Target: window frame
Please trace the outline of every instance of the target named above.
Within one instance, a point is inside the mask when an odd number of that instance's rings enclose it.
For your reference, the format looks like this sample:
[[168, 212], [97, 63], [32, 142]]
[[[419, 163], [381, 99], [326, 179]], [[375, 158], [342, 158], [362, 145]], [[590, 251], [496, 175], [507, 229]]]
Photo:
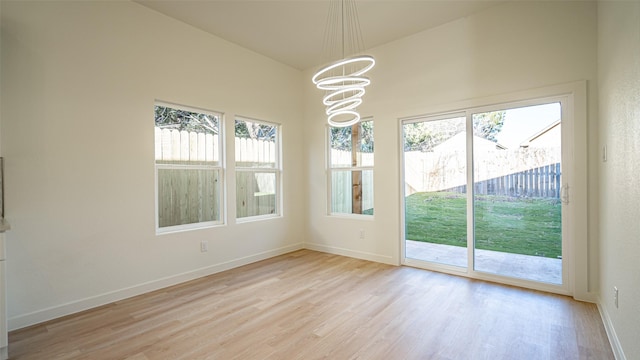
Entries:
[[[196, 164], [167, 164], [159, 163], [157, 151], [159, 146], [157, 142], [156, 134], [155, 117], [154, 120], [154, 149], [155, 211], [155, 227], [156, 235], [210, 228], [225, 225], [226, 221], [225, 205], [226, 205], [225, 159], [224, 132], [224, 113], [191, 106], [182, 105], [164, 101], [154, 100], [154, 108], [160, 106], [180, 110], [210, 115], [218, 118], [218, 136], [217, 151], [219, 160], [217, 165], [208, 165], [203, 161]], [[216, 185], [218, 194], [217, 203], [217, 210], [219, 215], [217, 220], [166, 226], [160, 227], [160, 210], [159, 191], [158, 174], [159, 170], [181, 170], [179, 169], [194, 170], [212, 170], [218, 173], [218, 181]]]
[[[373, 214], [363, 214], [339, 212], [334, 211], [333, 206], [333, 174], [336, 172], [341, 172], [348, 171], [352, 173], [355, 171], [371, 171], [371, 176], [372, 182], [375, 177], [374, 166], [375, 168], [375, 125], [373, 117], [365, 117], [356, 125], [360, 126], [364, 122], [370, 122], [374, 123], [373, 131], [374, 143], [374, 148], [372, 153], [373, 157], [373, 164], [365, 166], [361, 165], [353, 166], [332, 166], [332, 159], [331, 132], [332, 126], [326, 124], [326, 138], [325, 142], [326, 146], [326, 154], [327, 162], [326, 166], [327, 172], [327, 216], [336, 217], [358, 218], [368, 220], [373, 220], [375, 215], [375, 210]], [[372, 188], [371, 192], [373, 197], [372, 201], [373, 205], [371, 209], [375, 209], [375, 186], [372, 184]], [[353, 140], [351, 146], [354, 147]], [[352, 191], [350, 196], [353, 196]]]
[[[457, 268], [441, 265], [428, 264], [407, 260], [405, 244], [406, 235], [404, 227], [400, 225], [400, 236], [401, 248], [400, 263], [404, 265], [423, 268], [482, 280], [493, 281], [538, 290], [572, 296], [578, 300], [593, 301], [593, 293], [589, 287], [587, 219], [586, 205], [587, 191], [586, 175], [587, 171], [586, 147], [587, 129], [587, 82], [585, 80], [485, 97], [471, 99], [449, 104], [427, 108], [421, 115], [402, 117], [397, 118], [398, 122], [399, 160], [401, 167], [400, 185], [402, 190], [404, 183], [403, 136], [402, 127], [404, 123], [416, 119], [458, 112], [474, 113], [503, 110], [507, 108], [530, 106], [550, 102], [561, 102], [563, 157], [563, 183], [568, 184], [568, 192], [570, 199], [568, 207], [562, 211], [563, 241], [563, 259], [567, 261], [563, 267], [563, 278], [561, 286], [524, 280], [516, 278], [507, 278], [475, 271], [461, 271]], [[405, 224], [405, 195], [403, 190], [399, 202], [401, 213], [400, 223]], [[469, 256], [468, 269], [472, 269], [473, 260]]]
[[[275, 212], [269, 214], [249, 215], [241, 217], [238, 216], [238, 207], [236, 206], [235, 217], [236, 223], [240, 223], [279, 218], [283, 216], [282, 168], [282, 124], [270, 121], [256, 119], [244, 116], [236, 115], [234, 119], [234, 157], [235, 169], [234, 182], [236, 187], [235, 196], [235, 201], [237, 205], [238, 195], [237, 181], [239, 173], [273, 173], [275, 177], [274, 192], [275, 190]], [[235, 134], [236, 123], [240, 121], [255, 123], [275, 127], [275, 163], [273, 167], [238, 166], [239, 160], [238, 158], [239, 152], [236, 146], [235, 148], [237, 138]]]

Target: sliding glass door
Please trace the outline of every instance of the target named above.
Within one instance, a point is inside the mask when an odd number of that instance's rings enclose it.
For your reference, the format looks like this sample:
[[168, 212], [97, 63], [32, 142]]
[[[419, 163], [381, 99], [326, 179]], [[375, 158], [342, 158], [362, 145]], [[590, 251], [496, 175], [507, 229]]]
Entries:
[[554, 284], [562, 284], [562, 277], [561, 174], [561, 103], [550, 103], [541, 105], [506, 109], [498, 111], [482, 112], [472, 114], [473, 130], [473, 171], [474, 259], [474, 267], [477, 271]]
[[565, 197], [562, 179], [562, 99], [556, 101], [546, 100], [468, 109], [452, 115], [429, 116], [403, 120], [401, 126], [403, 146], [404, 224], [404, 264], [469, 273], [475, 277], [499, 278], [504, 277], [561, 286], [563, 282], [563, 241], [562, 210]]
[[404, 142], [405, 216], [405, 239], [406, 257], [415, 259], [460, 267], [467, 267], [467, 201], [466, 183], [467, 179], [466, 120], [463, 113], [432, 119], [403, 123]]

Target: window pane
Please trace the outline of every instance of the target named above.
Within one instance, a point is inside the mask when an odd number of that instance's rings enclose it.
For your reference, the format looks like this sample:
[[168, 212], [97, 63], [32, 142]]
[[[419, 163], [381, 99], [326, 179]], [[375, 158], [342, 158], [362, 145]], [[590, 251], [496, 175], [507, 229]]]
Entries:
[[220, 192], [219, 180], [220, 174], [218, 169], [165, 169], [159, 168], [157, 172], [158, 190], [158, 218], [159, 227], [164, 227], [220, 220], [219, 208]]
[[219, 131], [220, 119], [219, 115], [209, 113], [189, 111], [165, 106], [155, 105], [155, 153], [156, 163], [174, 163], [178, 162], [201, 163], [205, 162], [209, 165], [218, 166], [220, 162], [220, 146]]
[[409, 258], [462, 267], [467, 267], [467, 202], [466, 198], [467, 162], [466, 144], [467, 140], [465, 123], [466, 117], [452, 117], [436, 120], [426, 119], [422, 121], [403, 124], [405, 218], [405, 256]]
[[373, 120], [368, 120], [352, 126], [339, 128], [335, 127], [329, 127], [330, 168], [336, 170], [330, 170], [331, 182], [331, 196], [330, 213], [337, 214], [373, 214], [373, 169], [361, 169], [374, 166]]
[[331, 208], [333, 213], [345, 213], [350, 214], [352, 210], [351, 181], [351, 171], [331, 171]]
[[269, 172], [239, 171], [236, 174], [236, 213], [238, 218], [261, 215], [276, 214], [277, 212], [276, 190], [277, 186], [276, 172]]
[[330, 133], [330, 147], [331, 151], [330, 158], [330, 165], [332, 168], [339, 167], [351, 167], [352, 163], [352, 150], [351, 131], [351, 127], [330, 127], [329, 131]]
[[374, 149], [373, 134], [373, 121], [364, 121], [360, 123], [358, 144], [357, 148], [359, 149], [357, 156], [358, 166], [362, 166], [366, 167], [374, 165], [374, 160], [373, 153]]
[[[363, 121], [358, 124], [351, 127], [330, 127], [329, 132], [331, 155], [331, 161], [330, 165], [332, 168], [374, 166], [373, 157], [374, 144], [373, 141], [373, 121]], [[352, 149], [356, 149], [355, 153]]]
[[235, 119], [235, 148], [236, 170], [236, 218], [270, 215], [279, 215], [280, 192], [278, 186], [280, 173], [279, 166], [279, 125], [265, 122], [246, 119]]
[[220, 222], [222, 218], [221, 195], [222, 170], [220, 137], [221, 115], [207, 111], [160, 103], [156, 103], [154, 110], [155, 120], [155, 155], [157, 190], [156, 199], [158, 211], [157, 225], [159, 229], [177, 226], [207, 222]]
[[277, 146], [276, 142], [277, 136], [277, 125], [256, 122], [245, 120], [235, 120], [235, 151], [236, 167], [247, 168], [277, 168]]
[[372, 215], [374, 214], [374, 210], [373, 191], [373, 170], [362, 170], [362, 210], [361, 214]]
[[474, 218], [475, 270], [490, 273], [555, 284], [562, 284], [562, 221], [561, 187], [562, 181], [561, 103], [546, 104], [473, 114], [474, 196]]
[[331, 172], [331, 205], [332, 213], [373, 215], [373, 170], [336, 170]]

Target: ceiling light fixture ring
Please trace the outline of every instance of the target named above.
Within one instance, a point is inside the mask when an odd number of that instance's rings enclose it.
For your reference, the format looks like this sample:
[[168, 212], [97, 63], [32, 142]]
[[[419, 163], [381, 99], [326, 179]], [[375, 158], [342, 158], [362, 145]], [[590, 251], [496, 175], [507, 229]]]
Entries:
[[355, 98], [348, 100], [338, 102], [332, 105], [327, 107], [326, 111], [326, 115], [330, 115], [337, 112], [345, 110], [353, 110], [363, 102], [361, 98], [357, 97], [359, 98]]
[[317, 88], [323, 90], [338, 90], [347, 87], [363, 87], [368, 85], [371, 83], [370, 79], [366, 77], [348, 76], [335, 76], [321, 79], [317, 84]]
[[[353, 99], [360, 98], [365, 94], [365, 89], [362, 87], [348, 87], [342, 89], [331, 92], [323, 98], [323, 104], [327, 106], [331, 106], [337, 103], [348, 101]], [[342, 95], [342, 97], [338, 98], [339, 95]]]
[[[327, 120], [330, 126], [337, 127], [344, 127], [351, 126], [358, 123], [360, 120], [360, 115], [358, 112], [350, 110], [346, 110], [339, 112], [335, 113], [328, 116]], [[345, 121], [334, 121], [333, 118], [340, 115], [351, 115], [354, 117]]]
[[324, 67], [317, 71], [315, 75], [313, 76], [312, 81], [317, 86], [319, 82], [320, 82], [331, 76], [321, 77], [327, 74], [332, 70], [337, 69], [341, 67], [345, 67], [346, 65], [362, 63], [360, 64], [360, 68], [348, 74], [342, 76], [349, 77], [356, 77], [364, 74], [375, 66], [375, 60], [372, 56], [368, 55], [358, 55], [339, 60]]

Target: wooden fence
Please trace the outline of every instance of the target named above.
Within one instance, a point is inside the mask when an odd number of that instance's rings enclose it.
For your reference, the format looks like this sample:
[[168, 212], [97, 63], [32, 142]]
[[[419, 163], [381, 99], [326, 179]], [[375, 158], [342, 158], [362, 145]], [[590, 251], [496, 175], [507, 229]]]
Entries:
[[[158, 214], [160, 227], [220, 220], [218, 205], [222, 196], [219, 184], [220, 168], [206, 168], [211, 165], [218, 167], [221, 163], [219, 147], [219, 135], [155, 128], [155, 156], [158, 167]], [[236, 217], [243, 217], [276, 213], [276, 175], [277, 157], [275, 141], [266, 141], [254, 139], [235, 138], [236, 178]]]
[[[331, 149], [331, 162], [334, 167], [331, 176], [331, 212], [351, 214], [353, 194], [352, 171], [336, 169], [335, 167], [351, 167], [353, 159], [351, 151], [347, 151]], [[374, 206], [373, 187], [373, 171], [369, 169], [367, 170], [361, 170], [360, 184], [362, 192], [362, 211], [372, 211]], [[374, 153], [358, 152], [357, 157], [358, 166], [363, 167], [373, 167], [374, 163]]]
[[[540, 167], [477, 182], [474, 183], [474, 194], [479, 195], [495, 195], [515, 197], [530, 197], [553, 198], [559, 198], [561, 190], [561, 170], [560, 163]], [[442, 190], [445, 191], [462, 193], [466, 193], [466, 185], [465, 185]]]
[[[155, 131], [155, 159], [159, 161], [165, 161], [216, 162], [220, 161], [219, 146], [220, 142], [219, 135], [156, 128]], [[247, 164], [251, 163], [260, 164], [262, 168], [268, 165], [274, 167], [276, 163], [276, 146], [275, 141], [266, 141], [254, 139], [240, 138], [235, 138], [235, 160]]]
[[[352, 164], [352, 155], [351, 151], [347, 151], [334, 149], [331, 149], [331, 163], [333, 167], [340, 166], [345, 166], [350, 167]], [[357, 158], [358, 166], [365, 167], [372, 167], [374, 164], [374, 154], [370, 152], [357, 152]]]
[[163, 161], [193, 161], [220, 162], [219, 145], [219, 136], [217, 135], [192, 132], [173, 130], [175, 129], [160, 129], [155, 127], [155, 159]]
[[276, 172], [236, 171], [236, 217], [240, 218], [260, 215], [275, 214], [277, 209], [276, 186]]
[[[352, 214], [352, 190], [353, 188], [351, 171], [334, 171], [332, 172], [331, 191], [331, 212], [336, 213], [341, 213]], [[368, 211], [372, 210], [374, 206], [373, 187], [373, 170], [363, 170], [361, 178], [362, 198], [362, 207], [363, 211]]]
[[158, 222], [160, 227], [170, 226], [220, 220], [218, 202], [220, 198], [219, 171], [214, 169], [193, 169], [157, 168], [158, 201]]
[[[559, 193], [561, 151], [559, 147], [537, 148], [530, 147], [504, 150], [498, 149], [478, 152], [474, 156], [474, 178], [478, 193], [492, 193], [512, 196], [533, 196], [552, 197]], [[422, 152], [418, 151], [404, 152], [404, 167], [405, 193], [445, 191], [453, 189], [465, 189], [467, 180], [467, 153], [463, 150], [449, 149], [445, 151], [433, 152]]]

